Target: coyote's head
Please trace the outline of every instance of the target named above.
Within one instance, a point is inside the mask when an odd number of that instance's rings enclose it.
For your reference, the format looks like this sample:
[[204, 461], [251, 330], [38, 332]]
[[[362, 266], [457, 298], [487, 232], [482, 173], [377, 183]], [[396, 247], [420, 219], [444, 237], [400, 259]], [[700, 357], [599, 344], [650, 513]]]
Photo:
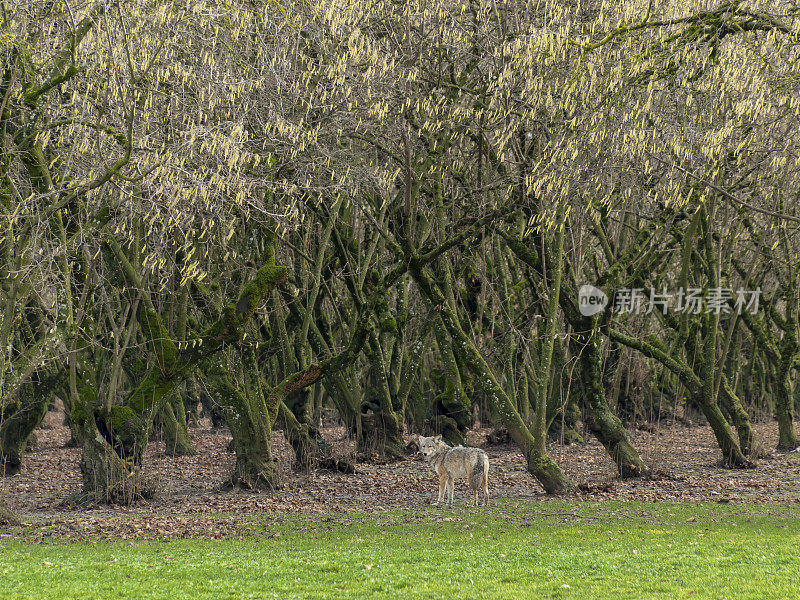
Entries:
[[419, 436], [418, 439], [419, 450], [425, 457], [429, 457], [438, 450], [447, 445], [442, 439], [441, 435], [429, 437]]

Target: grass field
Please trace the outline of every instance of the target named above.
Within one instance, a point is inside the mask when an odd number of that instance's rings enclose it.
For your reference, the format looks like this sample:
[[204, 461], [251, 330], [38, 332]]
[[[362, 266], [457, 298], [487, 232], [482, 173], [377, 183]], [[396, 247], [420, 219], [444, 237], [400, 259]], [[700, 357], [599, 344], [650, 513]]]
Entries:
[[18, 599], [137, 598], [201, 599], [266, 598], [438, 598], [455, 599], [504, 598], [699, 598], [726, 599], [800, 598], [800, 525], [796, 507], [775, 505], [584, 502], [499, 502], [487, 510], [434, 508], [365, 515], [334, 513], [252, 520], [241, 539], [213, 540], [46, 542], [38, 545], [10, 539], [0, 542], [0, 598]]

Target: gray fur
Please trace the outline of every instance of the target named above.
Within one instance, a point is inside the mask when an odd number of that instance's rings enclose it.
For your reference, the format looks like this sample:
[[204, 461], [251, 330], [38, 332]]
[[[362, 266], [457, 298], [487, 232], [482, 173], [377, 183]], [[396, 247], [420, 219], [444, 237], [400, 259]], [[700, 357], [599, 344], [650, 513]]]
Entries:
[[439, 476], [439, 498], [433, 504], [438, 504], [445, 497], [448, 504], [453, 504], [454, 482], [456, 478], [463, 477], [467, 478], [469, 488], [473, 497], [473, 505], [477, 505], [479, 492], [482, 488], [484, 495], [484, 502], [488, 505], [488, 477], [489, 463], [487, 455], [482, 449], [469, 447], [458, 446], [454, 448], [442, 441], [441, 436], [429, 437], [420, 436], [418, 440], [420, 451]]
[[473, 475], [471, 481], [471, 488], [474, 492], [480, 490], [481, 485], [485, 471], [488, 473], [489, 464], [488, 463], [488, 458], [484, 452], [476, 462], [473, 469]]

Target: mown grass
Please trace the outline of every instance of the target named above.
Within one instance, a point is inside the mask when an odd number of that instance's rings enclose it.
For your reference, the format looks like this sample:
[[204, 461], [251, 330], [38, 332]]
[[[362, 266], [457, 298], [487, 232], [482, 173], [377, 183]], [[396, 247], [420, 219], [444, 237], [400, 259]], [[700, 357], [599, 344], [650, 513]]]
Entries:
[[244, 539], [217, 540], [48, 542], [37, 544], [6, 540], [0, 544], [0, 599], [107, 598], [231, 599], [236, 598], [445, 598], [449, 599], [520, 598], [698, 598], [726, 599], [800, 598], [800, 523], [792, 506], [562, 502], [501, 502], [487, 510], [422, 508], [399, 512], [365, 515], [330, 513], [310, 517], [254, 518]]

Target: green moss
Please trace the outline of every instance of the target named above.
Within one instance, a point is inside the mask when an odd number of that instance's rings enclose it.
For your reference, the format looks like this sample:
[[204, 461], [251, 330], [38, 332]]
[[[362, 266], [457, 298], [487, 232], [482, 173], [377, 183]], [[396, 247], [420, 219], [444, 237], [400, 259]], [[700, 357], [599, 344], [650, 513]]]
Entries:
[[87, 385], [83, 385], [78, 390], [78, 402], [73, 404], [70, 414], [70, 418], [72, 422], [79, 425], [85, 423], [91, 413], [86, 407], [93, 409], [97, 404], [97, 394], [93, 387]]
[[121, 429], [124, 425], [134, 414], [133, 409], [128, 406], [113, 406], [111, 409], [109, 422], [113, 430]]
[[548, 472], [554, 468], [558, 468], [554, 462], [549, 456], [545, 455], [540, 457], [533, 458], [528, 461], [529, 465], [529, 469], [533, 472], [542, 473]]
[[397, 335], [399, 331], [397, 323], [391, 316], [388, 316], [382, 320], [381, 325], [381, 329], [383, 332], [390, 333]]
[[178, 349], [174, 342], [170, 339], [169, 334], [162, 324], [160, 317], [155, 311], [141, 307], [140, 320], [153, 352], [159, 364], [160, 368], [166, 370], [174, 368], [178, 357]]
[[264, 296], [274, 287], [287, 276], [287, 271], [286, 267], [280, 265], [268, 264], [261, 268], [253, 279], [246, 284], [243, 289], [236, 307], [236, 314], [239, 319], [245, 319], [253, 313]]

